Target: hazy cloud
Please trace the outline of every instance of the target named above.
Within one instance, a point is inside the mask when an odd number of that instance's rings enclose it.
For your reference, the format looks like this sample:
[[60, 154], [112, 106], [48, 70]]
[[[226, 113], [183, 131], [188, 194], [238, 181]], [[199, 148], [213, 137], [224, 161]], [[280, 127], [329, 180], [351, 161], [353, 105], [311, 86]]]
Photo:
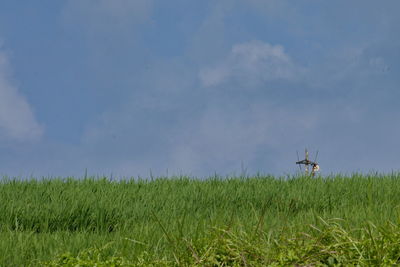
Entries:
[[43, 127], [38, 123], [28, 102], [20, 92], [13, 82], [10, 67], [7, 56], [4, 52], [0, 51], [0, 138], [5, 138], [20, 141], [32, 141], [37, 140], [43, 135]]
[[300, 68], [296, 67], [289, 56], [285, 53], [284, 48], [280, 45], [273, 45], [259, 41], [253, 41], [234, 45], [230, 53], [227, 58], [215, 66], [207, 68], [201, 70], [199, 76], [204, 86], [215, 86], [223, 83], [229, 80], [233, 80], [246, 85], [258, 85], [264, 82], [275, 80], [292, 80], [299, 74]]

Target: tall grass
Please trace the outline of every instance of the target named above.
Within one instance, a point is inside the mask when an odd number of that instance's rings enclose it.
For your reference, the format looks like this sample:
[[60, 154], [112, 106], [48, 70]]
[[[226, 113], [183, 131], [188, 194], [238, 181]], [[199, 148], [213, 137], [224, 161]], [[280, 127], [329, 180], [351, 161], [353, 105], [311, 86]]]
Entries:
[[[400, 175], [355, 175], [348, 177], [342, 176], [309, 178], [303, 177], [276, 178], [272, 177], [213, 178], [202, 180], [180, 177], [167, 179], [110, 181], [106, 178], [24, 180], [3, 179], [0, 183], [0, 266], [24, 266], [50, 260], [64, 253], [75, 256], [85, 250], [108, 247], [101, 252], [104, 257], [122, 257], [128, 261], [137, 262], [141, 258], [163, 259], [167, 262], [176, 262], [183, 248], [193, 254], [201, 254], [201, 240], [210, 240], [211, 229], [221, 229], [230, 233], [245, 233], [249, 240], [256, 236], [264, 236], [262, 243], [267, 245], [267, 240], [279, 240], [283, 234], [288, 238], [310, 230], [310, 226], [326, 228], [325, 221], [335, 218], [341, 218], [340, 229], [347, 231], [364, 228], [371, 224], [379, 228], [391, 221], [396, 226], [399, 222], [400, 188]], [[353, 239], [364, 237], [364, 231], [352, 231]]]

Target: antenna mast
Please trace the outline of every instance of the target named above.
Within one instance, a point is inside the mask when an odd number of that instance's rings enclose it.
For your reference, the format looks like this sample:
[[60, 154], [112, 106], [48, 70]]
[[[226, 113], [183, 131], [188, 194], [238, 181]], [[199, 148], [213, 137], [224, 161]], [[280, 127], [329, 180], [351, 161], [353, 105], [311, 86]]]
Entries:
[[318, 152], [317, 150], [316, 156], [314, 162], [309, 160], [309, 154], [307, 149], [305, 149], [305, 159], [303, 160], [299, 160], [295, 163], [300, 165], [299, 166], [301, 171], [301, 165], [304, 165], [305, 169], [305, 175], [308, 176], [309, 174], [309, 165], [313, 166], [312, 167], [311, 172], [311, 176], [315, 177], [315, 172], [319, 171], [319, 166], [317, 162], [316, 162], [318, 154]]

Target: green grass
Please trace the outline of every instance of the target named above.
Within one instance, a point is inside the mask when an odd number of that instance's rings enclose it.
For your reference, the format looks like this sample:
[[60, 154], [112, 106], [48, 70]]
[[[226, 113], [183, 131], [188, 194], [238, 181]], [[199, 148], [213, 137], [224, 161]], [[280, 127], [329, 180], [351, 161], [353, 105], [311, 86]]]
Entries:
[[46, 264], [59, 267], [63, 261], [71, 266], [87, 262], [90, 267], [95, 260], [108, 266], [114, 261], [115, 266], [132, 264], [155, 265], [196, 265], [216, 266], [224, 262], [229, 265], [250, 266], [267, 264], [281, 266], [299, 263], [315, 264], [325, 262], [327, 266], [347, 262], [354, 264], [357, 260], [366, 264], [384, 263], [383, 258], [389, 264], [396, 261], [399, 253], [390, 247], [400, 247], [399, 213], [400, 203], [400, 174], [380, 175], [374, 174], [318, 178], [296, 177], [290, 178], [256, 177], [199, 180], [181, 177], [169, 179], [112, 181], [105, 179], [51, 179], [23, 181], [4, 179], [0, 182], [0, 266], [33, 266]]

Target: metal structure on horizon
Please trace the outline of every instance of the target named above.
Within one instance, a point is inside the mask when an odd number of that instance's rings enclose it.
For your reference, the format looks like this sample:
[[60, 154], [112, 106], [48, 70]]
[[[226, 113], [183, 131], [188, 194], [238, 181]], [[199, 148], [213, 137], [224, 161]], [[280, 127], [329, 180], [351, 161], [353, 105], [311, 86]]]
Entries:
[[311, 176], [313, 176], [314, 177], [316, 172], [319, 171], [320, 168], [317, 162], [316, 162], [318, 155], [318, 151], [317, 149], [316, 155], [314, 161], [310, 161], [309, 158], [309, 154], [307, 149], [305, 149], [305, 159], [301, 160], [299, 160], [299, 155], [297, 151], [297, 157], [298, 161], [295, 163], [299, 165], [300, 171], [302, 171], [301, 165], [304, 165], [305, 173], [306, 176], [310, 175], [309, 174], [309, 166], [311, 166]]

